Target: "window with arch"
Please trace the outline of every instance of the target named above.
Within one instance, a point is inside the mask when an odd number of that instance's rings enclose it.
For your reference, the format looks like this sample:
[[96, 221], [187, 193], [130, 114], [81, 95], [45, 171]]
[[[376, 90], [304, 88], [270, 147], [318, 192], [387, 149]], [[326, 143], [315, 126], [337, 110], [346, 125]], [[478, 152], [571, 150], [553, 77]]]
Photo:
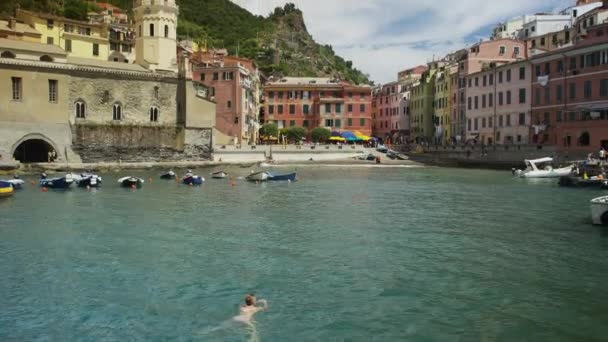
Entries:
[[164, 27], [164, 36], [165, 38], [169, 38], [169, 27], [170, 26], [166, 25]]
[[122, 120], [122, 107], [120, 103], [115, 103], [113, 106], [112, 110], [113, 120], [119, 121]]
[[152, 106], [154, 107], [151, 107], [149, 112], [150, 116], [150, 121], [153, 122], [158, 122], [159, 112], [159, 111], [158, 107]]
[[227, 101], [227, 108], [231, 108], [232, 107], [232, 103], [229, 99], [229, 101]]
[[152, 22], [149, 26], [149, 35], [152, 37], [154, 37], [155, 33], [154, 35], [154, 25]]
[[16, 55], [10, 51], [5, 51], [0, 54], [1, 59], [2, 58], [14, 58], [12, 59], [16, 58]]
[[84, 101], [80, 100], [78, 100], [75, 104], [75, 108], [76, 118], [85, 118], [86, 116], [86, 104]]
[[48, 55], [44, 55], [40, 57], [40, 61], [47, 62], [53, 62], [53, 58]]

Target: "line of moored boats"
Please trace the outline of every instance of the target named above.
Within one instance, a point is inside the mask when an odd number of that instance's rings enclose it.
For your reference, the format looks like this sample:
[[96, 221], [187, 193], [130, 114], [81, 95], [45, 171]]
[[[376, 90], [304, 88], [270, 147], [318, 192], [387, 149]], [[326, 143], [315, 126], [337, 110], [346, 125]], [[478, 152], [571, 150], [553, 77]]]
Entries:
[[[604, 190], [608, 189], [608, 178], [606, 174], [605, 166], [603, 162], [598, 160], [593, 160], [575, 161], [569, 166], [558, 168], [552, 168], [553, 158], [542, 158], [533, 160], [525, 160], [526, 169], [522, 170], [512, 169], [514, 175], [524, 178], [559, 178], [558, 185], [566, 187], [595, 188]], [[608, 196], [596, 197], [590, 201], [592, 220], [594, 224], [603, 225], [608, 225]]]
[[[47, 188], [58, 189], [68, 189], [73, 185], [83, 188], [95, 188], [101, 186], [103, 181], [101, 176], [90, 172], [79, 174], [75, 174], [69, 173], [63, 176], [50, 178], [46, 173], [42, 173], [40, 177], [39, 184], [45, 191]], [[279, 181], [296, 181], [297, 177], [296, 172], [292, 173], [280, 175], [267, 171], [252, 172], [243, 179], [252, 182]], [[25, 182], [16, 175], [11, 180], [0, 180], [0, 196], [5, 196], [12, 195], [16, 189], [21, 189]], [[143, 178], [129, 175], [118, 179], [119, 185], [126, 188], [141, 188], [145, 182]], [[205, 178], [195, 174], [189, 169], [185, 175], [181, 178], [181, 183], [192, 186], [197, 185], [201, 185], [205, 182]], [[170, 170], [160, 174], [160, 179], [180, 181], [180, 179], [174, 171]], [[229, 178], [229, 174], [224, 171], [218, 171], [211, 174], [211, 178], [216, 179], [224, 179]]]

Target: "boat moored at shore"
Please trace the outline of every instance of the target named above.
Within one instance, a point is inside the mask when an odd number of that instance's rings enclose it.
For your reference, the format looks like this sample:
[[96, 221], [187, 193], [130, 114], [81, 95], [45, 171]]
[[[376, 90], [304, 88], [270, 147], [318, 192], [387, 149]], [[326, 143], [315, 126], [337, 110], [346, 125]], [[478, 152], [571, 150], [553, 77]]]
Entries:
[[16, 175], [12, 178], [14, 179], [6, 180], [1, 180], [10, 183], [15, 190], [21, 189], [22, 187], [25, 183], [22, 179], [18, 178], [20, 177]]
[[84, 173], [79, 176], [75, 177], [74, 176], [77, 186], [80, 187], [98, 187], [100, 186], [102, 182], [102, 178], [99, 176], [94, 174], [88, 173]]
[[524, 178], [556, 178], [570, 175], [574, 167], [573, 165], [561, 168], [554, 169], [552, 165], [553, 159], [548, 157], [532, 160], [525, 160], [526, 168], [527, 169], [521, 170], [512, 169], [513, 174], [519, 177]]
[[205, 180], [203, 177], [196, 175], [187, 175], [183, 177], [182, 182], [187, 185], [202, 185]]
[[176, 175], [174, 171], [170, 170], [170, 171], [165, 172], [160, 175], [161, 180], [162, 179], [166, 179], [168, 180], [172, 179], [175, 179]]
[[137, 177], [129, 176], [125, 176], [127, 177], [123, 177], [118, 180], [118, 183], [120, 183], [122, 187], [131, 188], [135, 187], [139, 188], [143, 185], [144, 181], [144, 179]]
[[13, 185], [7, 181], [0, 181], [0, 197], [7, 197], [13, 195], [14, 191]]
[[297, 175], [294, 171], [294, 173], [285, 174], [281, 175], [277, 175], [267, 171], [262, 171], [253, 173], [246, 177], [247, 181], [257, 182], [270, 181], [297, 181]]
[[608, 196], [599, 197], [591, 200], [591, 212], [593, 224], [598, 225], [608, 225]]
[[228, 174], [226, 172], [222, 171], [220, 171], [212, 173], [212, 178], [215, 179], [223, 179], [227, 178]]
[[74, 183], [74, 179], [72, 174], [67, 174], [66, 176], [62, 177], [48, 178], [46, 173], [41, 173], [40, 185], [48, 188], [63, 189], [67, 189]]

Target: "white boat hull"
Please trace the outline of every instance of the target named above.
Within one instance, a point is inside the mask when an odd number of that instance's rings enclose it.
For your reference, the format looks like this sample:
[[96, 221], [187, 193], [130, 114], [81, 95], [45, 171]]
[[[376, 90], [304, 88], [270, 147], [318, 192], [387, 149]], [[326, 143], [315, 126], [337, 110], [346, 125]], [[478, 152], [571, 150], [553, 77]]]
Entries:
[[263, 181], [267, 181], [269, 177], [268, 173], [264, 172], [260, 172], [249, 175], [246, 179], [249, 181], [258, 181], [262, 182]]
[[[608, 224], [608, 195], [603, 197], [596, 198], [591, 201], [591, 212], [593, 224], [598, 225], [604, 225]], [[602, 218], [603, 216], [606, 216], [603, 221]]]
[[539, 170], [523, 171], [519, 170], [518, 175], [523, 178], [558, 178], [563, 176], [567, 176], [571, 174], [573, 166], [563, 168], [548, 170]]

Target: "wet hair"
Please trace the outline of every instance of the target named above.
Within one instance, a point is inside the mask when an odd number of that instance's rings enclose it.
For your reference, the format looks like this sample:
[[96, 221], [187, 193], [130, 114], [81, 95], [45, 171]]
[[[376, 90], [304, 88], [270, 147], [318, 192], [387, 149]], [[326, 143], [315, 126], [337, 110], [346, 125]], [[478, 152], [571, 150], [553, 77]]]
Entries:
[[252, 294], [248, 294], [245, 298], [245, 304], [248, 306], [252, 306], [254, 303], [254, 295]]

